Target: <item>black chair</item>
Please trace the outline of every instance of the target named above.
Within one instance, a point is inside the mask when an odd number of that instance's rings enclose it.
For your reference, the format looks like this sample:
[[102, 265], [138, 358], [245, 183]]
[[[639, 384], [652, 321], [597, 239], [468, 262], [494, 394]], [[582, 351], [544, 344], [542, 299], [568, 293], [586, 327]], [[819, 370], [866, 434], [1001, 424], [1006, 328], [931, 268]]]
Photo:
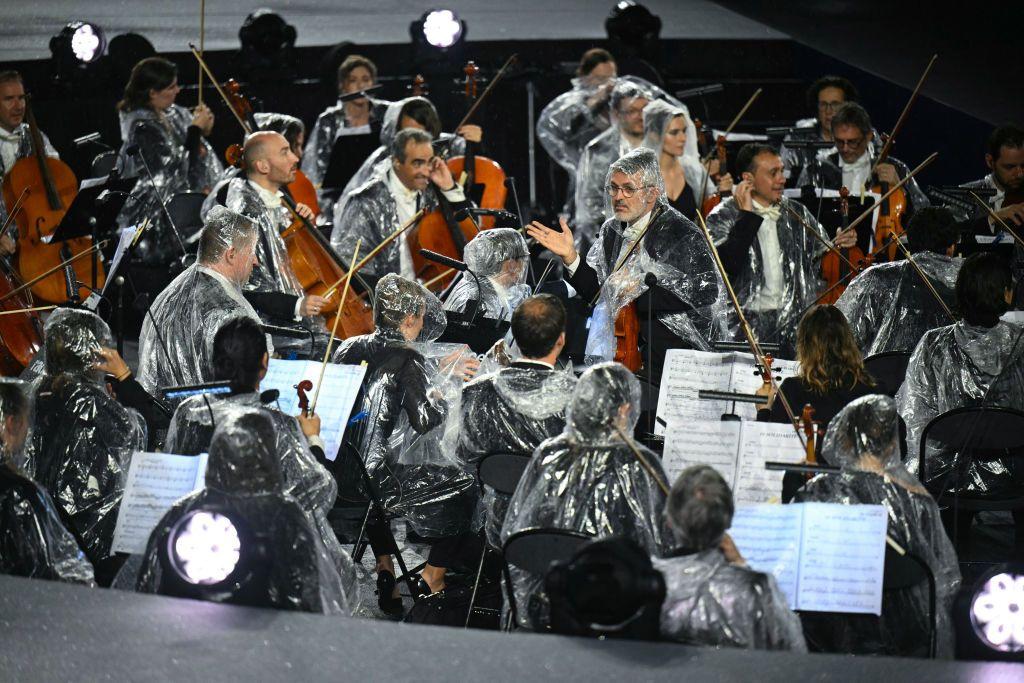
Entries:
[[[530, 460], [530, 456], [510, 453], [493, 453], [485, 456], [478, 464], [478, 477], [482, 486], [489, 486], [500, 494], [511, 496], [515, 491], [519, 481]], [[487, 554], [491, 549], [485, 539], [484, 545], [478, 566], [466, 624], [468, 626], [484, 567]]]
[[879, 392], [894, 397], [904, 380], [911, 355], [911, 352], [893, 351], [871, 355], [864, 359], [864, 367], [868, 374], [876, 381], [876, 385]]
[[892, 546], [886, 545], [886, 551], [883, 578], [883, 592], [907, 589], [918, 585], [927, 580], [929, 593], [929, 611], [928, 615], [929, 633], [929, 658], [936, 658], [936, 643], [937, 633], [936, 620], [937, 616], [936, 599], [937, 590], [935, 576], [925, 561], [916, 555], [908, 551], [901, 555]]
[[[919, 477], [942, 507], [954, 511], [960, 509], [972, 512], [983, 511], [1010, 511], [1024, 508], [1024, 485], [1019, 484], [1008, 491], [988, 492], [961, 491], [957, 480], [959, 472], [964, 472], [971, 462], [983, 462], [996, 460], [1015, 461], [1012, 472], [1024, 472], [1024, 412], [1010, 408], [973, 406], [954, 409], [934, 417], [922, 431], [919, 456]], [[960, 466], [947, 476], [935, 477], [929, 473], [926, 451], [930, 441], [959, 451]], [[946, 529], [960, 553], [958, 529]], [[945, 492], [953, 490], [952, 496]]]
[[207, 196], [202, 193], [196, 192], [182, 192], [172, 196], [167, 204], [168, 213], [181, 234], [182, 240], [188, 245], [195, 243], [200, 235], [203, 224], [200, 214], [203, 203]]
[[591, 536], [578, 531], [547, 528], [528, 528], [512, 534], [506, 541], [503, 548], [504, 564], [503, 568], [510, 616], [510, 625], [517, 623], [517, 608], [509, 568], [510, 564], [537, 576], [544, 577], [553, 563], [568, 562], [583, 545], [592, 540]]
[[91, 177], [100, 178], [109, 175], [115, 167], [117, 159], [117, 154], [112, 150], [108, 150], [96, 155], [92, 160], [90, 167]]

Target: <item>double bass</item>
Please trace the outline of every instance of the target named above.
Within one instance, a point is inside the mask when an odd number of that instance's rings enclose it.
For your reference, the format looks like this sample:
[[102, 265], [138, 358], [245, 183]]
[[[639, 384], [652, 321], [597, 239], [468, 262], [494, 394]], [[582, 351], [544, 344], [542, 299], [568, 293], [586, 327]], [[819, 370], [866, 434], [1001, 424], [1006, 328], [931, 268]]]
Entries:
[[[23, 202], [14, 219], [19, 229], [16, 268], [23, 281], [30, 281], [53, 269], [52, 274], [37, 281], [30, 287], [34, 295], [47, 302], [59, 304], [69, 300], [67, 281], [72, 277], [79, 282], [88, 283], [94, 287], [102, 287], [105, 282], [105, 272], [99, 259], [77, 259], [67, 265], [62, 273], [59, 266], [73, 257], [92, 248], [92, 239], [88, 237], [73, 238], [62, 243], [51, 244], [44, 240], [53, 234], [77, 194], [78, 181], [70, 167], [60, 160], [46, 156], [44, 143], [31, 107], [31, 100], [26, 97], [26, 118], [33, 147], [33, 156], [17, 160], [3, 179], [3, 200], [7, 206], [14, 206], [21, 193], [26, 190]], [[73, 292], [79, 299], [89, 297], [90, 290], [84, 286]]]

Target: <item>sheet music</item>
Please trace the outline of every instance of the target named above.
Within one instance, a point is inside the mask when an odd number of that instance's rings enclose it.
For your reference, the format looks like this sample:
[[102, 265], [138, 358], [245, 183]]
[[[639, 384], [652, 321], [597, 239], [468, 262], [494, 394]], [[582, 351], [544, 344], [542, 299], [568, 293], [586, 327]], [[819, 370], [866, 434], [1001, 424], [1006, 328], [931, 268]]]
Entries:
[[729, 533], [741, 553], [751, 568], [771, 574], [775, 577], [791, 608], [806, 611], [825, 611], [880, 614], [887, 524], [885, 507], [878, 505], [846, 505], [830, 503], [803, 503], [787, 505], [754, 505], [737, 507]]
[[163, 516], [176, 501], [192, 492], [203, 488], [208, 455], [188, 456], [161, 453], [135, 452], [132, 457], [114, 532], [112, 548], [115, 552], [140, 553], [145, 551], [150, 535]]
[[800, 578], [796, 602], [801, 610], [880, 614], [881, 606], [887, 524], [886, 509], [880, 505], [847, 505], [823, 503], [804, 503], [802, 554], [800, 558], [799, 573]]
[[[334, 460], [341, 445], [344, 432], [362, 383], [367, 368], [363, 365], [342, 365], [328, 362], [324, 375], [324, 381], [317, 400], [316, 411], [321, 417], [321, 437], [325, 444], [325, 456], [330, 460]], [[278, 400], [279, 410], [290, 415], [299, 415], [298, 398], [295, 388], [302, 380], [309, 379], [315, 386], [307, 395], [312, 403], [322, 364], [316, 361], [271, 359], [267, 374], [261, 383], [262, 390], [277, 389], [280, 393]]]
[[[125, 228], [120, 231], [119, 241], [107, 272], [111, 274], [116, 272], [127, 248], [130, 246], [140, 226], [131, 226]], [[115, 278], [108, 277], [101, 292], [105, 295], [109, 287]]]
[[662, 461], [669, 483], [674, 482], [682, 471], [691, 465], [706, 464], [717, 470], [730, 484], [735, 480], [737, 456], [740, 438], [741, 423], [734, 421], [708, 420], [672, 421], [665, 435], [665, 447]]
[[765, 461], [802, 462], [805, 456], [805, 452], [792, 426], [786, 424], [749, 421], [742, 423], [739, 445], [739, 454], [734, 481], [732, 485], [736, 505], [779, 502], [784, 472], [765, 470]]
[[803, 513], [803, 505], [763, 505], [737, 506], [729, 533], [740, 553], [752, 569], [774, 575], [791, 609], [795, 609], [799, 583], [799, 566]]
[[[666, 352], [665, 366], [662, 377], [656, 415], [667, 423], [677, 420], [690, 419], [719, 420], [723, 413], [733, 413], [745, 420], [756, 420], [757, 404], [698, 399], [699, 389], [752, 394], [763, 384], [755, 366], [753, 354], [734, 352], [717, 353], [693, 350], [671, 349]], [[797, 373], [798, 365], [797, 361], [778, 359], [772, 364], [779, 382]], [[655, 434], [664, 434], [667, 427], [659, 422], [655, 428]]]

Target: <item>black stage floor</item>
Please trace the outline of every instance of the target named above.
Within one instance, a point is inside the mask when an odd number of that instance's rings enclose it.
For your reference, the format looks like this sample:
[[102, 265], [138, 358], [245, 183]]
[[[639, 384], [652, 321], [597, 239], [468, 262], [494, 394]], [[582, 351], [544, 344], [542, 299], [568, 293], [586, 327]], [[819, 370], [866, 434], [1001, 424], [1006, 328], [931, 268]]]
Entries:
[[7, 680], [350, 680], [627, 681], [658, 680], [786, 682], [797, 680], [859, 681], [872, 680], [985, 681], [989, 683], [1024, 680], [1024, 665], [943, 662], [719, 650], [667, 644], [589, 640], [565, 637], [448, 629], [235, 607], [0, 576], [0, 676]]

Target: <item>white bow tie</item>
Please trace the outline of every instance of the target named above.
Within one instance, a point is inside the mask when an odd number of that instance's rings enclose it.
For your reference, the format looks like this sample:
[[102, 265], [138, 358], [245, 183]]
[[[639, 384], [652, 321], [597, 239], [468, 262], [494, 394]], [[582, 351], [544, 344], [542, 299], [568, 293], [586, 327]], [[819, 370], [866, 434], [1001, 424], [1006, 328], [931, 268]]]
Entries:
[[778, 204], [774, 204], [764, 207], [763, 207], [755, 203], [753, 205], [753, 212], [765, 219], [777, 222], [781, 215], [781, 210]]

